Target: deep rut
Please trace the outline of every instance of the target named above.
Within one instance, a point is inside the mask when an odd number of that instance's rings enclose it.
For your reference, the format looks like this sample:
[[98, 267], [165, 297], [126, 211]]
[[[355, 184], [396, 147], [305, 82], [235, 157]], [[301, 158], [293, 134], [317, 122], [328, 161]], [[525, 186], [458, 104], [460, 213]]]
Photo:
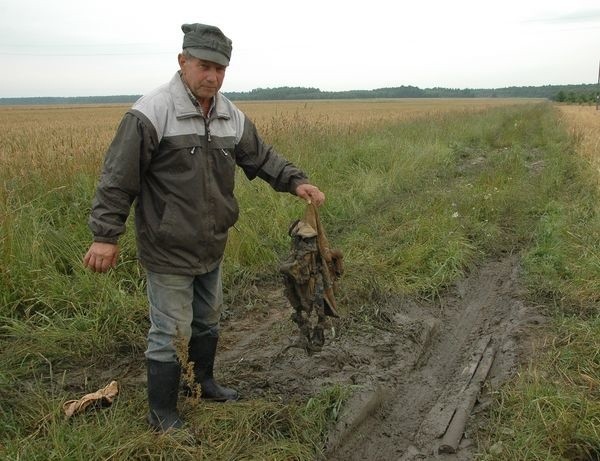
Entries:
[[496, 354], [488, 380], [500, 382], [510, 375], [518, 363], [519, 349], [518, 344], [529, 324], [539, 322], [540, 318], [519, 300], [517, 257], [511, 256], [500, 260], [491, 262], [459, 284], [454, 292], [443, 300], [440, 316], [429, 346], [411, 368], [400, 373], [397, 384], [387, 391], [380, 407], [370, 415], [350, 434], [342, 435], [326, 458], [332, 460], [388, 460], [445, 459], [464, 460], [471, 459], [473, 453], [469, 438], [463, 438], [457, 452], [453, 454], [438, 453], [440, 442], [454, 411], [464, 397], [461, 391], [465, 389], [477, 358], [489, 342], [495, 348]]

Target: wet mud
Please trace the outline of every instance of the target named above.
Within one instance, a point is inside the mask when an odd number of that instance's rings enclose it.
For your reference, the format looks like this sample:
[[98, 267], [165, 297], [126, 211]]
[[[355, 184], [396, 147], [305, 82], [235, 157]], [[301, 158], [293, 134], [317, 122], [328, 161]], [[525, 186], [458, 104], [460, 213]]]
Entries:
[[[304, 350], [286, 347], [294, 341], [296, 332], [290, 318], [291, 310], [281, 290], [275, 290], [269, 295], [268, 308], [259, 314], [249, 311], [243, 315], [236, 315], [224, 323], [218, 373], [227, 383], [239, 389], [244, 398], [275, 397], [285, 401], [305, 399], [324, 387], [338, 384], [351, 386], [353, 393], [345, 404], [339, 419], [329, 432], [324, 450], [327, 460], [421, 460], [425, 459], [472, 460], [476, 447], [470, 435], [480, 412], [487, 404], [487, 394], [512, 376], [526, 355], [530, 334], [545, 320], [535, 309], [524, 302], [519, 281], [519, 258], [514, 254], [490, 261], [467, 276], [434, 303], [419, 303], [405, 299], [392, 300], [384, 317], [388, 323], [382, 328], [359, 329], [350, 325], [337, 331], [333, 339], [330, 334], [322, 351], [309, 356]], [[481, 371], [484, 361], [488, 367]]]

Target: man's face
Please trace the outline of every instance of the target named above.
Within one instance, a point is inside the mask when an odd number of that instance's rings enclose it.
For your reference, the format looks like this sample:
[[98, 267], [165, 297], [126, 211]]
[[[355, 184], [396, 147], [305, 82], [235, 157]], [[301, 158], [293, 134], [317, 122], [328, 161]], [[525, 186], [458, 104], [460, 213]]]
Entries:
[[192, 57], [187, 57], [180, 53], [178, 59], [183, 78], [186, 83], [198, 100], [204, 100], [213, 98], [221, 87], [225, 76], [226, 67], [216, 63]]

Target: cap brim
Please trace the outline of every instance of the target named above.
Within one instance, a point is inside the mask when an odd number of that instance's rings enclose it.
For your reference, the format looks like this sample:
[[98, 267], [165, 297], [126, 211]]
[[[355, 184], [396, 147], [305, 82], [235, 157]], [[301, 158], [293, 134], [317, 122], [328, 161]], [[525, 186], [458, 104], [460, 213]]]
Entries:
[[229, 59], [224, 55], [216, 51], [210, 49], [202, 48], [197, 48], [189, 47], [184, 49], [195, 57], [199, 59], [216, 63], [225, 66], [229, 66]]

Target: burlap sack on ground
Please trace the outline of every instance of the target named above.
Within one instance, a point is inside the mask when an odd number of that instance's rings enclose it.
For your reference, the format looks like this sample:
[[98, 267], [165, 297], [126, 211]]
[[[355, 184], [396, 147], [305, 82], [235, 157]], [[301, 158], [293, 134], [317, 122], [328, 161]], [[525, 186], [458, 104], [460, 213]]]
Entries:
[[119, 391], [117, 381], [113, 381], [103, 388], [95, 392], [87, 394], [79, 399], [77, 400], [69, 400], [63, 404], [63, 410], [68, 418], [74, 415], [82, 412], [92, 406], [99, 407], [103, 407], [110, 406], [113, 402]]

